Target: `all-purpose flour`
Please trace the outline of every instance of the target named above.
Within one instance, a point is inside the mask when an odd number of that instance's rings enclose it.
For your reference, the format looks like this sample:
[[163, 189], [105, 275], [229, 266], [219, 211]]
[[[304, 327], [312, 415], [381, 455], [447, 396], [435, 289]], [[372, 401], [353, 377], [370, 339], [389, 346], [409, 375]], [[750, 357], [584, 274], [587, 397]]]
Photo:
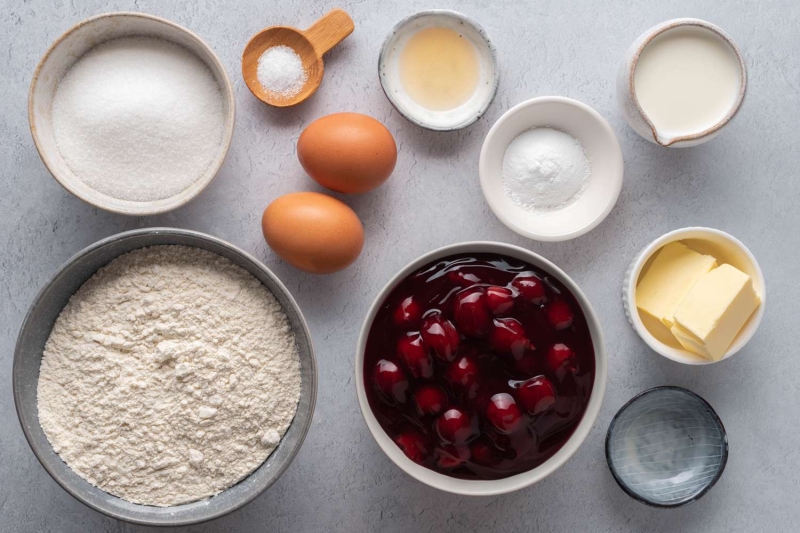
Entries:
[[296, 340], [278, 300], [255, 278], [223, 257], [203, 250], [180, 246], [158, 246], [129, 252], [102, 268], [73, 295], [55, 323], [45, 347], [38, 386], [39, 418], [43, 429], [57, 454], [80, 476], [105, 491], [135, 503], [163, 506], [182, 504], [217, 494], [247, 476], [270, 455], [293, 420], [300, 394], [300, 366]]

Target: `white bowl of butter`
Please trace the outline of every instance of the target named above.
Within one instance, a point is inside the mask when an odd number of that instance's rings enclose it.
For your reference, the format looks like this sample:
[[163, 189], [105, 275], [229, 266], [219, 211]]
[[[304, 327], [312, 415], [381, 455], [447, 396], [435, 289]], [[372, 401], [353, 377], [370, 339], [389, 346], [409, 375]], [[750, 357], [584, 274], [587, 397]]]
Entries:
[[765, 283], [763, 274], [754, 256], [743, 243], [727, 233], [711, 228], [691, 227], [673, 231], [655, 240], [637, 255], [626, 272], [623, 289], [623, 301], [626, 314], [634, 329], [649, 347], [661, 355], [677, 362], [693, 365], [709, 364], [726, 359], [741, 350], [754, 335], [763, 317], [765, 305]]

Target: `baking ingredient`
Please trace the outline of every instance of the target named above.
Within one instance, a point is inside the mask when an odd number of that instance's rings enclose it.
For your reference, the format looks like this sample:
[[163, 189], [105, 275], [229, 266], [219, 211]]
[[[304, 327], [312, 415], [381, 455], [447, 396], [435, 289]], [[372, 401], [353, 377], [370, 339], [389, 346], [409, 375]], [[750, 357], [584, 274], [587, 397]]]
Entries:
[[211, 165], [221, 154], [224, 128], [223, 98], [219, 85], [211, 72], [201, 59], [184, 47], [158, 38], [141, 36], [112, 39], [91, 49], [70, 68], [57, 87], [52, 104], [53, 135], [60, 154], [74, 175], [92, 189], [117, 199], [143, 202], [169, 198], [185, 190], [212, 169]]
[[290, 98], [296, 95], [301, 91], [308, 79], [308, 74], [303, 66], [301, 57], [289, 46], [281, 45], [271, 47], [265, 50], [258, 59], [257, 76], [259, 82], [265, 90], [283, 98]]
[[550, 380], [543, 376], [536, 376], [525, 381], [517, 388], [520, 406], [532, 415], [538, 415], [548, 410], [555, 402], [555, 390]]
[[514, 292], [508, 287], [490, 286], [485, 291], [487, 305], [494, 316], [501, 316], [507, 313], [513, 308], [514, 302]]
[[178, 505], [215, 495], [247, 476], [273, 452], [295, 415], [301, 384], [298, 349], [286, 315], [273, 295], [255, 277], [223, 257], [197, 248], [181, 246], [156, 246], [125, 253], [95, 273], [70, 299], [56, 321], [44, 349], [38, 386], [38, 406], [40, 423], [53, 448], [73, 471], [100, 489], [131, 502], [157, 506]]
[[433, 385], [421, 385], [415, 392], [413, 398], [417, 412], [420, 416], [431, 415], [437, 415], [441, 413], [447, 405], [448, 401], [447, 395], [445, 391], [441, 386]]
[[697, 281], [705, 274], [718, 266], [715, 257], [701, 254], [691, 249], [684, 244], [676, 241], [663, 246], [658, 252], [649, 269], [638, 282], [636, 290], [636, 301], [637, 307], [641, 312], [646, 313], [664, 324], [667, 328], [671, 328], [673, 324], [673, 315], [675, 311]]
[[728, 264], [724, 264], [702, 276], [694, 285], [675, 312], [672, 332], [681, 344], [688, 350], [716, 362], [723, 356], [738, 333], [755, 310], [760, 304], [760, 299], [755, 290], [750, 276]]
[[356, 213], [342, 202], [329, 196], [313, 192], [298, 192], [282, 196], [274, 200], [264, 211], [262, 219], [262, 230], [267, 243], [279, 257], [301, 270], [317, 274], [328, 274], [345, 268], [356, 260], [362, 250], [364, 241], [363, 227]]
[[476, 91], [479, 79], [480, 67], [477, 49], [471, 41], [460, 33], [450, 28], [442, 27], [429, 27], [420, 30], [410, 36], [401, 51], [399, 62], [399, 74], [403, 89], [409, 97], [423, 107], [433, 111], [447, 111], [458, 107], [468, 101]]
[[362, 193], [375, 189], [387, 180], [395, 167], [397, 156], [397, 149], [393, 136], [385, 126], [371, 117], [362, 114], [346, 112], [328, 115], [313, 122], [305, 129], [298, 140], [297, 153], [301, 164], [306, 172], [319, 184], [334, 191], [353, 194]]
[[734, 106], [738, 98], [743, 80], [740, 64], [731, 46], [714, 32], [700, 26], [682, 26], [665, 31], [651, 40], [642, 51], [635, 66], [634, 77], [634, 90], [640, 106], [659, 134], [666, 137], [673, 137], [700, 133], [723, 120]]
[[433, 374], [433, 361], [431, 356], [425, 347], [420, 333], [410, 333], [398, 339], [397, 349], [396, 353], [401, 360], [412, 375], [417, 378], [430, 378]]
[[[383, 430], [409, 459], [422, 466], [448, 476], [473, 480], [506, 478], [533, 469], [551, 458], [570, 438], [586, 410], [594, 382], [595, 362], [593, 344], [586, 319], [572, 293], [553, 276], [517, 259], [495, 254], [461, 254], [438, 259], [419, 268], [398, 283], [380, 306], [369, 330], [364, 354], [363, 379], [368, 405]], [[494, 318], [489, 292], [502, 296], [503, 318]], [[561, 317], [554, 326], [548, 318], [547, 308], [558, 302], [555, 308]], [[417, 306], [421, 307], [422, 321], [404, 319], [409, 315], [418, 316]], [[569, 316], [569, 326], [563, 327], [563, 316]], [[504, 298], [510, 293], [511, 305]], [[525, 295], [517, 287], [529, 292]]]
[[[682, 242], [672, 242], [661, 248], [648, 268], [640, 278], [636, 290], [636, 303], [643, 319], [651, 317], [667, 328], [663, 331], [670, 339], [674, 338], [686, 350], [714, 361], [719, 360], [725, 353], [736, 336], [760, 303], [760, 299], [753, 285], [751, 277], [729, 264], [718, 265], [718, 260], [712, 256], [699, 253]], [[670, 341], [659, 338], [663, 342]]]
[[422, 306], [411, 295], [402, 301], [397, 307], [393, 316], [395, 323], [398, 327], [405, 327], [409, 329], [419, 326], [422, 316]]
[[409, 384], [406, 376], [402, 369], [392, 362], [384, 359], [378, 362], [375, 367], [373, 379], [376, 387], [380, 394], [382, 394], [385, 401], [392, 403], [405, 403], [407, 398], [407, 393]]
[[504, 191], [517, 206], [529, 211], [544, 211], [561, 209], [578, 199], [584, 190], [591, 174], [591, 166], [585, 151], [579, 141], [570, 135], [552, 128], [538, 127], [524, 132], [515, 138], [509, 145], [504, 155], [502, 173]]

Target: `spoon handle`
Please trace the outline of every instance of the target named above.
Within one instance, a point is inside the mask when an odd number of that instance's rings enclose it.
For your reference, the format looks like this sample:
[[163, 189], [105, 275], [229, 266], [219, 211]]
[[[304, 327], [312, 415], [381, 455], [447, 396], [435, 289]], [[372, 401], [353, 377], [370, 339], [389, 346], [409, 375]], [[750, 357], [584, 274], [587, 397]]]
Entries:
[[326, 14], [310, 27], [303, 32], [308, 40], [310, 41], [320, 57], [334, 47], [351, 33], [354, 29], [354, 23], [350, 16], [343, 10], [338, 8], [332, 10]]

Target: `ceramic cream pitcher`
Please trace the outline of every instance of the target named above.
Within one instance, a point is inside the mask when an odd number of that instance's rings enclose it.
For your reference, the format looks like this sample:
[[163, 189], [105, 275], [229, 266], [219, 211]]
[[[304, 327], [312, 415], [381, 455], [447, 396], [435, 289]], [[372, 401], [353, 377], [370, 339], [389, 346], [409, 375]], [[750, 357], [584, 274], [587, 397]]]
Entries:
[[[688, 147], [702, 144], [717, 136], [736, 114], [740, 108], [746, 94], [746, 67], [740, 50], [730, 37], [718, 27], [702, 20], [689, 18], [680, 18], [666, 21], [651, 28], [638, 37], [627, 51], [618, 71], [617, 82], [617, 95], [620, 108], [627, 122], [636, 132], [649, 141], [665, 147]], [[636, 93], [634, 81], [634, 75], [638, 60], [646, 46], [658, 36], [667, 31], [686, 26], [697, 26], [713, 32], [729, 45], [739, 64], [741, 77], [738, 94], [725, 116], [715, 124], [710, 125], [690, 134], [670, 135], [665, 132], [659, 132], [653, 123], [644, 112]]]

